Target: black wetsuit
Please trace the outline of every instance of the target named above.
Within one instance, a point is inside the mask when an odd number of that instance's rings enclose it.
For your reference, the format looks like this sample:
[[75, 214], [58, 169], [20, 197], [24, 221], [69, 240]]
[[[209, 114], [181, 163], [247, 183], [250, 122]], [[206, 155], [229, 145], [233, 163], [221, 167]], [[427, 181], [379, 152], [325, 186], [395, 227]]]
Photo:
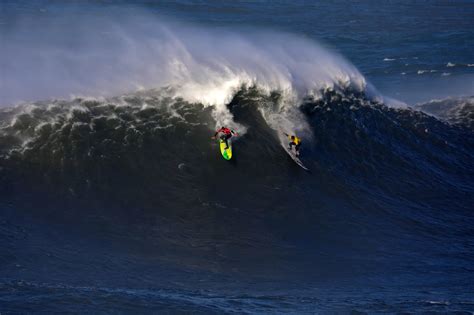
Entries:
[[289, 143], [289, 147], [291, 151], [293, 144], [295, 147], [296, 152], [299, 152], [299, 149], [301, 145], [301, 141], [297, 144], [293, 141]]

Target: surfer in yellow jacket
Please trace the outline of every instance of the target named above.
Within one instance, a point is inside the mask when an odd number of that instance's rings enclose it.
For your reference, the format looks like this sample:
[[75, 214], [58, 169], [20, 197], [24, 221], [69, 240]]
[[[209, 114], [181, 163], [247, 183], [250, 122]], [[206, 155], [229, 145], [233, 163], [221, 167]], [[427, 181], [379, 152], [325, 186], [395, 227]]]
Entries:
[[289, 136], [291, 135], [285, 133], [285, 134], [289, 139], [290, 140], [289, 145], [289, 150], [292, 151], [292, 146], [295, 146], [295, 154], [298, 158], [299, 154], [299, 150], [302, 142], [300, 138], [299, 138], [294, 135]]

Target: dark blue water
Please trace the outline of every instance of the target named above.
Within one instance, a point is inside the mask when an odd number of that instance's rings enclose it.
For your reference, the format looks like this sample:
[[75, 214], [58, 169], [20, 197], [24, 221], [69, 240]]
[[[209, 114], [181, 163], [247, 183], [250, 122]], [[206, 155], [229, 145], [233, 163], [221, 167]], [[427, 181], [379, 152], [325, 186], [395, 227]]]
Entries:
[[[147, 1], [62, 2], [8, 1], [1, 2], [0, 172], [0, 313], [370, 313], [472, 314], [474, 310], [474, 54], [474, 5], [473, 1], [371, 2], [334, 1], [330, 3]], [[222, 159], [216, 143], [210, 139], [216, 127], [226, 124], [242, 134], [233, 142], [234, 157], [230, 162]], [[282, 131], [299, 134], [303, 140], [301, 159], [311, 172], [306, 172], [284, 153]]]

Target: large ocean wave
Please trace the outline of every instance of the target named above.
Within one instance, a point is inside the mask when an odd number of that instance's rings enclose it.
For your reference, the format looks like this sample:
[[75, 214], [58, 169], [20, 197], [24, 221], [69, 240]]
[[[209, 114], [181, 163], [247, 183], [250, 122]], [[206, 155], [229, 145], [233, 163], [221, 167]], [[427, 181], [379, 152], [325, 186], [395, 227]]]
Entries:
[[[45, 22], [36, 39], [24, 32], [38, 21], [19, 21], [17, 27], [6, 32], [7, 44], [0, 58], [6, 79], [0, 88], [3, 105], [17, 104], [0, 109], [0, 208], [4, 214], [0, 231], [4, 245], [1, 260], [5, 277], [0, 289], [25, 291], [34, 296], [43, 290], [64, 292], [59, 300], [93, 295], [137, 299], [154, 295], [155, 309], [172, 309], [189, 300], [184, 310], [225, 311], [238, 300], [242, 311], [257, 306], [263, 312], [269, 310], [260, 304], [267, 296], [256, 293], [237, 299], [232, 295], [250, 283], [256, 283], [273, 298], [279, 280], [285, 283], [284, 301], [268, 303], [290, 311], [298, 308], [302, 291], [311, 288], [344, 287], [349, 281], [356, 304], [358, 288], [413, 285], [413, 277], [422, 287], [431, 287], [441, 276], [447, 276], [447, 293], [455, 285], [469, 286], [470, 243], [466, 236], [472, 237], [474, 136], [472, 132], [472, 102], [469, 98], [435, 101], [412, 108], [378, 94], [352, 64], [311, 40], [293, 35], [257, 30], [230, 31], [156, 20], [141, 14], [138, 20], [117, 14], [113, 19], [101, 20], [88, 16], [85, 21], [67, 23], [61, 18]], [[222, 159], [216, 142], [209, 138], [221, 124], [235, 128], [240, 134], [233, 142], [234, 157], [230, 162]], [[287, 144], [282, 132], [296, 133], [303, 139], [301, 158], [311, 172], [304, 172], [282, 149]], [[192, 293], [199, 286], [208, 285], [224, 295], [220, 308], [208, 304], [209, 294]], [[430, 293], [423, 292], [410, 299], [418, 306]], [[385, 311], [391, 307], [376, 305], [373, 309]], [[99, 302], [105, 309], [110, 306], [108, 299]], [[319, 302], [311, 299], [308, 310]], [[428, 264], [432, 273], [424, 274]]]

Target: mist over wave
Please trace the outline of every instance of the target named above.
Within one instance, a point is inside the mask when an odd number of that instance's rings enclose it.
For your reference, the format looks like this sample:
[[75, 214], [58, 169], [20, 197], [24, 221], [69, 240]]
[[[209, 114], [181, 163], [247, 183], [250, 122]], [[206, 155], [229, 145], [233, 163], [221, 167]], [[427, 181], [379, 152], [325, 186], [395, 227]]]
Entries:
[[177, 96], [189, 101], [214, 106], [214, 117], [218, 124], [232, 124], [232, 118], [225, 106], [242, 86], [256, 86], [265, 93], [276, 91], [283, 93], [286, 105], [294, 106], [295, 101], [329, 87], [352, 87], [362, 90], [366, 87], [365, 79], [355, 68], [338, 55], [323, 48], [314, 41], [295, 35], [255, 29], [230, 30], [180, 23], [139, 11], [134, 15], [127, 12], [118, 11], [106, 17], [83, 16], [79, 19], [51, 16], [46, 19], [23, 19], [7, 29], [4, 35], [6, 44], [1, 53], [0, 60], [5, 80], [0, 89], [1, 103], [5, 105], [19, 101], [63, 97], [71, 95], [96, 96], [110, 96], [136, 90], [169, 86]]

